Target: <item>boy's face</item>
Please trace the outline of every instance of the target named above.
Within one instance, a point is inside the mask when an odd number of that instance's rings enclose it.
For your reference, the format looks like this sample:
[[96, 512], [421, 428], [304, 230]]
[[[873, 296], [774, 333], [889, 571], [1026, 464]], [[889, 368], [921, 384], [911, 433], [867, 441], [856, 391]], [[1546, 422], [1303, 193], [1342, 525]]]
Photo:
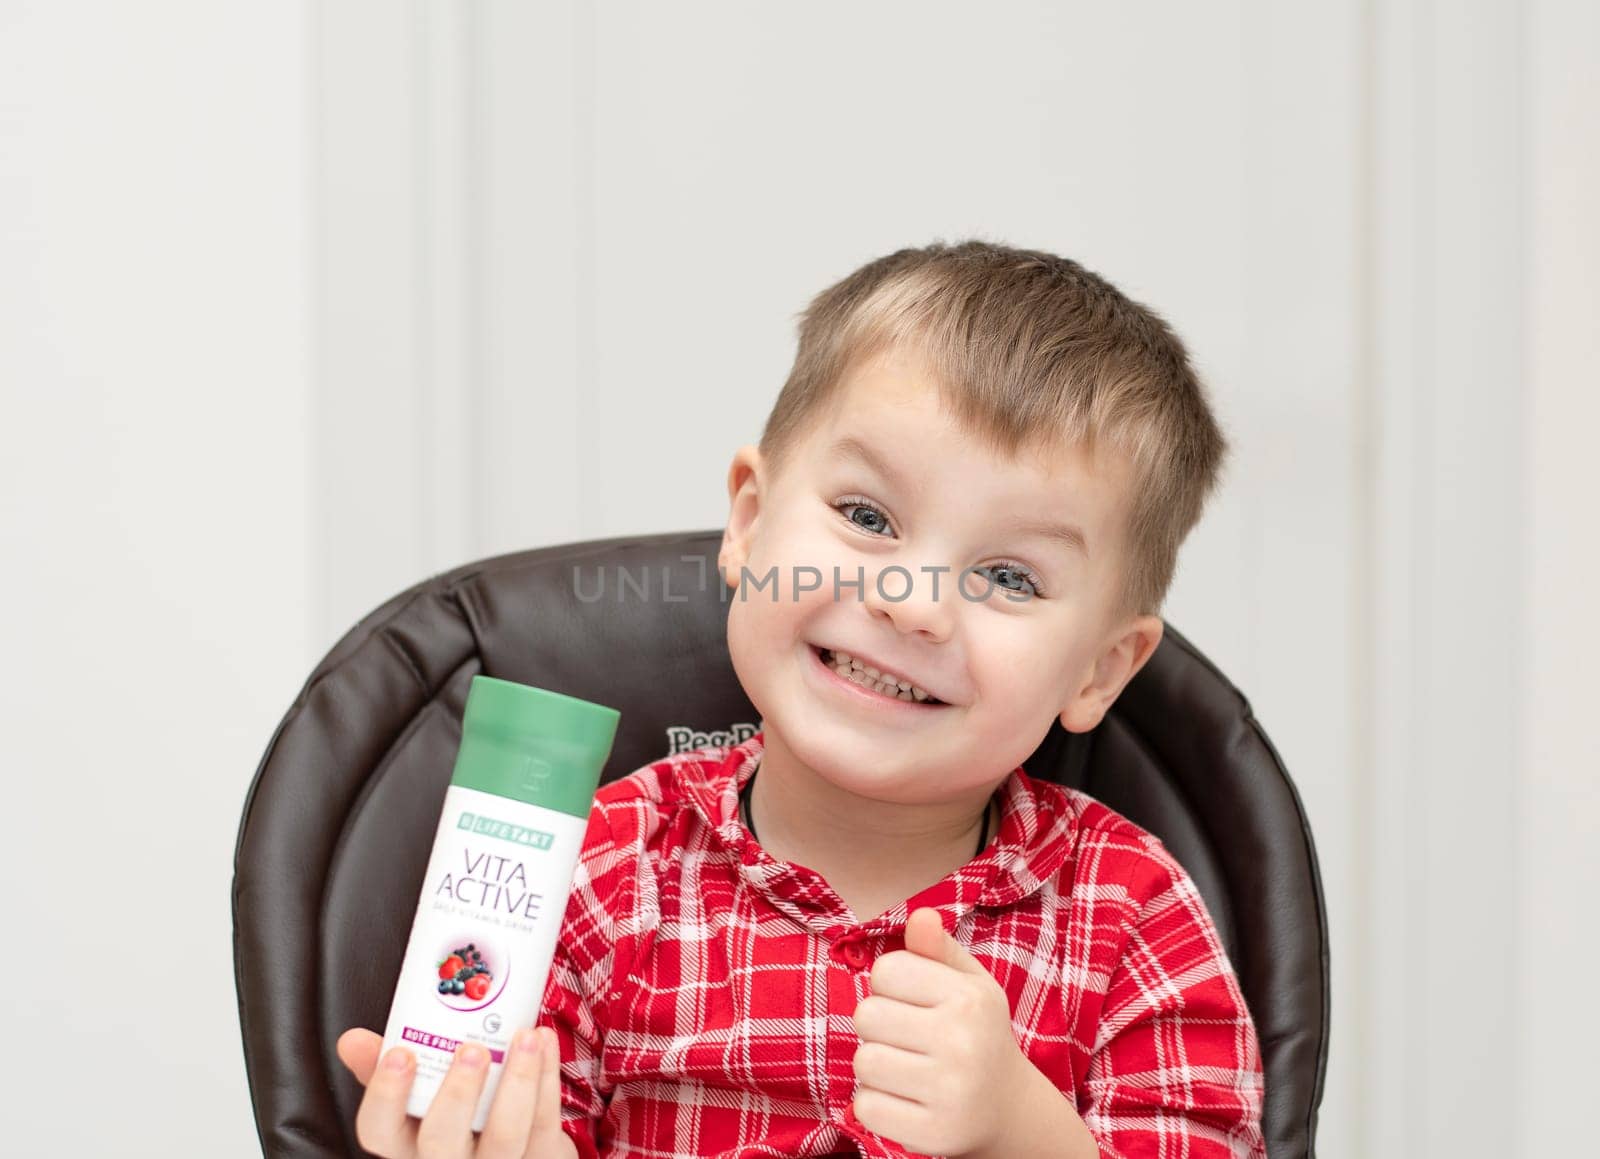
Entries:
[[[727, 637], [736, 673], [763, 720], [769, 742], [849, 793], [910, 804], [952, 801], [988, 789], [1034, 750], [1055, 717], [1070, 731], [1090, 730], [1159, 643], [1162, 620], [1151, 615], [1110, 623], [1126, 498], [1122, 474], [1069, 448], [1013, 461], [1000, 458], [958, 429], [915, 362], [892, 353], [856, 369], [842, 385], [834, 407], [795, 448], [781, 476], [774, 479], [755, 446], [741, 447], [728, 474], [732, 508], [718, 562], [731, 591]], [[940, 707], [873, 699], [837, 682], [814, 651], [819, 646], [874, 660], [947, 703]], [[1088, 551], [1017, 527], [1027, 523], [1067, 525], [1082, 532]], [[843, 438], [857, 439], [890, 468], [888, 476], [833, 448]], [[778, 583], [756, 588], [774, 568]]]

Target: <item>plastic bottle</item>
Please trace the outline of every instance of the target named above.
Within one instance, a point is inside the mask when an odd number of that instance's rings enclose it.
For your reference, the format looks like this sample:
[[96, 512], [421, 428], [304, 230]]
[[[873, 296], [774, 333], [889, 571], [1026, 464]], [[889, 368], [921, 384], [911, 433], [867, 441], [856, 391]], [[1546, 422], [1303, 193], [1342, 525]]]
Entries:
[[528, 685], [480, 675], [469, 686], [460, 743], [386, 1025], [382, 1051], [404, 1044], [418, 1059], [407, 1113], [425, 1115], [460, 1043], [477, 1042], [490, 1050], [491, 1063], [471, 1129], [481, 1132], [497, 1088], [511, 1035], [537, 1018], [598, 781], [611, 750], [620, 716], [617, 710]]

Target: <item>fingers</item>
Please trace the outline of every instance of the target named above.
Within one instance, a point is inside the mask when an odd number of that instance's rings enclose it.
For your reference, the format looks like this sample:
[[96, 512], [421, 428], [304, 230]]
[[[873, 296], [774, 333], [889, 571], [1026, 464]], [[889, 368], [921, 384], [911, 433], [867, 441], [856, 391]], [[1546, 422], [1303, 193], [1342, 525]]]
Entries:
[[869, 976], [871, 993], [893, 998], [914, 1005], [926, 1007], [937, 1007], [950, 993], [952, 967], [906, 950], [895, 950], [880, 956], [874, 964]]
[[560, 1045], [556, 1032], [550, 1028], [541, 1028], [540, 1033], [545, 1039], [542, 1052], [544, 1062], [535, 1103], [536, 1110], [533, 1137], [539, 1149], [534, 1152], [538, 1159], [559, 1154], [576, 1156], [575, 1148], [562, 1128], [561, 1100]]
[[519, 1159], [523, 1156], [577, 1156], [562, 1128], [559, 1039], [550, 1028], [526, 1027], [513, 1038], [482, 1135], [475, 1143], [471, 1125], [489, 1070], [488, 1051], [480, 1044], [462, 1043], [421, 1122], [407, 1115], [406, 1108], [414, 1077], [415, 1059], [406, 1047], [396, 1047], [380, 1057], [382, 1038], [369, 1030], [351, 1027], [336, 1043], [337, 1056], [367, 1088], [354, 1120], [357, 1140], [366, 1151], [392, 1159], [478, 1156], [482, 1159]]
[[939, 1069], [937, 1062], [930, 1057], [880, 1043], [868, 1042], [859, 1046], [852, 1059], [852, 1068], [860, 1085], [917, 1104], [927, 1104], [931, 1090], [935, 1090]]
[[368, 1084], [379, 1059], [382, 1043], [381, 1036], [367, 1029], [356, 1027], [348, 1030], [337, 1040], [336, 1051], [340, 1059], [364, 1087]]
[[472, 1124], [489, 1068], [489, 1051], [479, 1043], [462, 1042], [456, 1049], [451, 1064], [418, 1128], [416, 1139], [418, 1149], [430, 1159], [455, 1159], [472, 1155], [475, 1147]]
[[919, 1053], [928, 1053], [930, 1044], [939, 1041], [942, 1025], [937, 1011], [903, 1002], [878, 994], [872, 994], [858, 1003], [853, 1015], [853, 1023], [858, 1037], [863, 1041], [873, 1041]]
[[505, 1063], [481, 1137], [477, 1154], [484, 1159], [518, 1159], [530, 1150], [530, 1140], [535, 1120], [536, 1100], [542, 1073], [547, 1069], [542, 1038], [532, 1027], [525, 1027], [514, 1033], [505, 1056]]
[[409, 1050], [396, 1046], [384, 1055], [370, 1074], [365, 1093], [356, 1113], [355, 1126], [357, 1140], [368, 1152], [393, 1159], [409, 1159], [417, 1155], [417, 1123], [406, 1115], [406, 1105], [414, 1075], [414, 1059]]
[[922, 1104], [860, 1084], [851, 1102], [856, 1117], [867, 1129], [901, 1143], [906, 1149], [919, 1154], [930, 1153], [918, 1145], [918, 1137], [924, 1130], [927, 1110]]

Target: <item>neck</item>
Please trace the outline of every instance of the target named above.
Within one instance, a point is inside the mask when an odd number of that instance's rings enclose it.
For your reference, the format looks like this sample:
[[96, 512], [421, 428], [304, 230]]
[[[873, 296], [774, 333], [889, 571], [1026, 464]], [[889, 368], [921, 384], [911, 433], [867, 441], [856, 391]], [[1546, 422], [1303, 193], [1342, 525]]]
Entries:
[[977, 791], [964, 798], [917, 806], [863, 797], [847, 792], [775, 752], [769, 742], [749, 785], [749, 827], [771, 856], [812, 867], [831, 880], [933, 883], [979, 855], [978, 841], [988, 842], [993, 805], [993, 785], [976, 801]]

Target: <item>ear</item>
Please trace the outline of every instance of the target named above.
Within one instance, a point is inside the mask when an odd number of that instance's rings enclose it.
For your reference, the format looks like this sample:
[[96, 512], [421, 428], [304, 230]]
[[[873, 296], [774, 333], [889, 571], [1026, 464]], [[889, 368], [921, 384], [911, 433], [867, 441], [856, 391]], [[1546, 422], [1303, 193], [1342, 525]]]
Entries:
[[1117, 697], [1153, 654], [1162, 637], [1165, 622], [1158, 616], [1144, 614], [1117, 628], [1110, 643], [1102, 651], [1085, 683], [1075, 690], [1060, 714], [1061, 727], [1072, 732], [1087, 732], [1096, 727]]
[[761, 492], [766, 474], [763, 456], [756, 445], [746, 445], [738, 448], [730, 465], [727, 482], [730, 505], [729, 519], [724, 531], [718, 559], [718, 567], [728, 587], [737, 588], [741, 569], [748, 559], [751, 545], [759, 519]]

